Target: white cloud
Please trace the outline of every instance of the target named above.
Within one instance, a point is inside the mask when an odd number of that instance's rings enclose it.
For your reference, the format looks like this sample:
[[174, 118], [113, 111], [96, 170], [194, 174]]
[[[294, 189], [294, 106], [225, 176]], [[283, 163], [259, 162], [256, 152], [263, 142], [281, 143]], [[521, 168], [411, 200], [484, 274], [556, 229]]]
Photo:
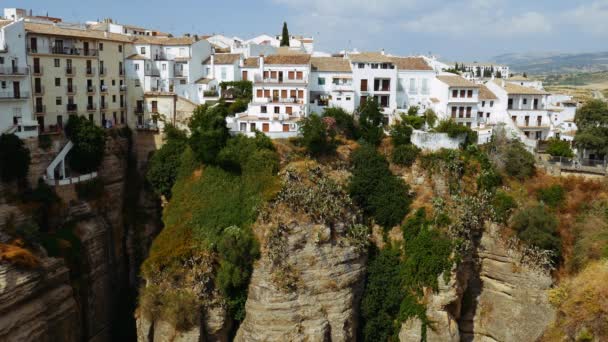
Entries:
[[411, 9], [424, 2], [420, 0], [274, 0], [275, 3], [286, 5], [299, 10], [307, 11], [311, 14], [315, 14], [321, 16], [363, 16], [392, 16], [397, 14], [403, 10]]
[[608, 35], [608, 0], [599, 0], [586, 5], [582, 5], [568, 12], [563, 15], [565, 21], [574, 24], [579, 27], [582, 31], [594, 34], [603, 35]]

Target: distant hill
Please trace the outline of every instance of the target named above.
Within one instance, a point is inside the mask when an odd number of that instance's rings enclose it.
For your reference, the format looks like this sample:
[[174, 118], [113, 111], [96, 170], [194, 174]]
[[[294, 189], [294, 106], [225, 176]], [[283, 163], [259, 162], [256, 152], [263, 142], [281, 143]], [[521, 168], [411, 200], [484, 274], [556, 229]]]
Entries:
[[568, 73], [608, 71], [608, 52], [599, 52], [595, 53], [581, 53], [577, 54], [569, 53], [513, 53], [496, 56], [492, 60], [500, 64], [505, 64], [510, 66], [512, 71], [516, 73], [525, 72], [529, 74], [559, 74]]

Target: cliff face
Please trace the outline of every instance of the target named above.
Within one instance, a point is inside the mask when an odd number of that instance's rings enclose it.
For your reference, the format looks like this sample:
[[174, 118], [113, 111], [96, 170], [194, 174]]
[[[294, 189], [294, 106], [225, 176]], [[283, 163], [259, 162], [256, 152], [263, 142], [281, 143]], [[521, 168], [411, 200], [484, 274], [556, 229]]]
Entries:
[[[337, 188], [328, 192], [330, 182], [322, 175], [313, 176], [313, 185], [306, 182], [307, 175], [294, 175], [288, 170], [283, 191], [277, 202], [273, 203], [255, 229], [262, 242], [262, 257], [256, 265], [250, 285], [246, 309], [247, 314], [237, 333], [236, 341], [351, 341], [356, 339], [358, 304], [364, 280], [366, 257], [361, 248], [348, 237], [356, 218], [348, 197]], [[315, 218], [314, 208], [306, 208], [308, 204], [316, 205], [322, 212], [327, 204], [328, 211], [341, 212], [337, 216], [328, 220]], [[304, 199], [309, 194], [325, 201], [307, 203]], [[306, 172], [319, 172], [315, 168]]]

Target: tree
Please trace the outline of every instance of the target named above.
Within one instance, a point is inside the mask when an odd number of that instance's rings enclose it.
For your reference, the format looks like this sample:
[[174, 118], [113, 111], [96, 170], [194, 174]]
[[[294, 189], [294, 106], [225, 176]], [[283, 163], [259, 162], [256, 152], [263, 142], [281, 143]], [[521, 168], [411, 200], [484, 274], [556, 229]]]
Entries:
[[325, 122], [332, 119], [335, 127], [335, 119], [328, 117], [322, 118], [314, 114], [301, 120], [300, 131], [302, 135], [302, 143], [312, 155], [317, 156], [333, 152], [335, 148], [335, 130]]
[[29, 169], [30, 159], [30, 152], [19, 137], [13, 134], [2, 134], [0, 137], [0, 179], [4, 182], [10, 182], [19, 179], [24, 179], [27, 175]]
[[437, 120], [437, 114], [431, 109], [427, 109], [424, 113], [424, 115], [425, 121], [428, 127], [429, 128], [433, 127], [435, 124]]
[[402, 120], [392, 125], [390, 129], [390, 133], [392, 141], [393, 146], [395, 147], [403, 145], [406, 145], [411, 143], [410, 139], [413, 131], [412, 127], [404, 120]]
[[502, 74], [500, 70], [496, 72], [496, 78], [502, 78]]
[[225, 106], [219, 105], [212, 107], [208, 107], [203, 105], [196, 108], [194, 112], [189, 125], [192, 133], [189, 143], [198, 160], [204, 163], [212, 164], [216, 162], [217, 157], [221, 149], [225, 146], [229, 137], [229, 133], [225, 120], [227, 113]]
[[524, 78], [527, 78], [528, 77], [526, 72], [524, 72], [523, 75]]
[[286, 21], [285, 23], [284, 21], [282, 32], [282, 36], [280, 44], [281, 47], [286, 46], [284, 47], [289, 47], [290, 45], [290, 39]]
[[415, 161], [417, 157], [420, 152], [420, 149], [410, 143], [409, 145], [401, 145], [394, 148], [392, 154], [392, 159], [393, 163], [403, 166], [411, 166]]
[[65, 130], [67, 137], [71, 140], [74, 145], [72, 149], [68, 154], [67, 159], [70, 168], [82, 174], [92, 172], [98, 169], [103, 159], [105, 148], [105, 131], [86, 118], [79, 116], [71, 116], [68, 121]]
[[367, 142], [375, 146], [378, 146], [384, 137], [384, 116], [381, 111], [377, 101], [374, 99], [369, 99], [363, 104], [359, 110], [359, 125], [361, 132], [361, 137]]
[[481, 68], [478, 66], [476, 69], [476, 77], [481, 77]]
[[343, 109], [339, 107], [330, 107], [324, 109], [323, 117], [330, 117], [335, 119], [336, 124], [336, 128], [337, 134], [341, 134], [346, 137], [350, 139], [357, 139], [359, 135], [358, 128], [355, 123], [354, 118], [352, 114], [347, 112]]
[[559, 257], [561, 253], [561, 241], [557, 230], [558, 222], [554, 214], [541, 205], [525, 208], [515, 214], [513, 218], [513, 227], [522, 241], [528, 244], [544, 250], [549, 250], [554, 252], [555, 258]]
[[547, 153], [553, 156], [557, 156], [561, 157], [572, 158], [574, 155], [569, 142], [554, 138], [548, 139]]
[[187, 137], [185, 133], [171, 125], [165, 126], [165, 143], [158, 151], [154, 152], [150, 160], [146, 177], [158, 195], [163, 195], [169, 200], [171, 196], [171, 190], [177, 178], [178, 171], [181, 164], [181, 157], [187, 145]]
[[590, 100], [577, 110], [575, 117], [575, 122], [578, 129], [574, 141], [576, 146], [583, 149], [592, 150], [602, 155], [608, 154], [608, 104], [600, 100]]

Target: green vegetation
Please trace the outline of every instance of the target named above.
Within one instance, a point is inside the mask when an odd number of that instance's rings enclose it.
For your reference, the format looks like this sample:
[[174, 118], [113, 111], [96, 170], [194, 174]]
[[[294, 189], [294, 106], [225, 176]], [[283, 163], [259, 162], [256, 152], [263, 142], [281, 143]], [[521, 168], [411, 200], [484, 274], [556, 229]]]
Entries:
[[50, 136], [51, 135], [39, 135], [38, 138], [38, 147], [46, 151], [50, 149], [52, 145], [52, 140]]
[[148, 169], [146, 174], [146, 178], [150, 183], [157, 194], [165, 196], [168, 200], [171, 196], [171, 189], [175, 182], [180, 164], [181, 155], [187, 146], [187, 136], [184, 132], [171, 125], [165, 126], [165, 135], [164, 137], [165, 143], [160, 149], [153, 153], [149, 163]]
[[73, 142], [74, 146], [67, 156], [67, 160], [70, 168], [82, 174], [90, 173], [98, 169], [103, 159], [105, 148], [105, 134], [102, 128], [99, 127], [84, 117], [75, 115], [70, 117], [65, 128], [66, 136]]
[[466, 137], [462, 145], [466, 146], [477, 143], [478, 137], [476, 132], [472, 130], [468, 127], [464, 125], [460, 125], [450, 119], [445, 120], [441, 120], [435, 128], [434, 131], [441, 133], [447, 133], [449, 138], [456, 138], [462, 136]]
[[245, 103], [245, 109], [247, 104], [252, 97], [253, 93], [252, 91], [253, 87], [253, 82], [246, 80], [240, 80], [242, 81], [222, 82], [219, 85], [222, 90], [223, 94], [227, 89], [231, 89], [235, 98]]
[[406, 145], [401, 145], [394, 148], [392, 154], [392, 162], [398, 165], [405, 166], [411, 166], [415, 161], [420, 153], [420, 149], [415, 146], [411, 144]]
[[494, 210], [494, 220], [502, 224], [506, 224], [512, 212], [517, 206], [517, 205], [513, 197], [503, 191], [497, 191], [494, 196], [492, 203]]
[[556, 208], [562, 205], [565, 200], [565, 196], [566, 194], [564, 188], [559, 184], [554, 185], [538, 189], [537, 193], [537, 197], [539, 201], [553, 208]]
[[331, 117], [326, 117], [322, 118], [317, 115], [311, 115], [301, 120], [300, 131], [302, 135], [302, 143], [313, 156], [316, 156], [333, 153], [336, 147], [335, 137], [336, 133], [334, 128], [335, 124], [335, 120]]
[[394, 147], [410, 144], [411, 142], [411, 137], [413, 130], [411, 123], [403, 119], [408, 117], [403, 115], [402, 116], [400, 121], [394, 124], [390, 127], [390, 132], [392, 143]]
[[578, 129], [575, 138], [575, 143], [577, 147], [595, 151], [603, 156], [608, 153], [608, 104], [600, 100], [590, 100], [577, 110], [575, 118], [575, 122]]
[[349, 191], [352, 199], [363, 209], [364, 213], [371, 217], [380, 225], [386, 228], [390, 228], [400, 223], [409, 210], [409, 205], [411, 201], [409, 194], [409, 186], [401, 179], [392, 174], [388, 167], [388, 162], [382, 155], [377, 152], [373, 146], [368, 145], [364, 145], [352, 153], [352, 158], [353, 168], [352, 175], [349, 186]]
[[289, 47], [290, 45], [290, 38], [288, 29], [287, 24], [288, 23], [284, 22], [282, 30], [282, 33], [280, 45], [282, 47]]
[[30, 152], [21, 140], [15, 134], [2, 134], [0, 137], [0, 179], [4, 182], [9, 182], [20, 179], [25, 179], [29, 170], [30, 156]]
[[526, 244], [537, 247], [543, 250], [553, 251], [554, 261], [560, 260], [561, 252], [561, 241], [557, 230], [558, 222], [554, 214], [541, 205], [523, 208], [514, 215], [512, 221], [512, 227], [517, 233], [519, 238]]
[[361, 306], [361, 311], [363, 327], [362, 332], [364, 341], [397, 341], [401, 325], [405, 321], [410, 318], [419, 318], [423, 325], [422, 335], [424, 339], [430, 323], [426, 316], [426, 310], [422, 302], [424, 288], [430, 288], [437, 292], [439, 276], [450, 270], [453, 262], [450, 258], [452, 251], [452, 245], [449, 238], [432, 226], [432, 222], [427, 219], [424, 209], [420, 209], [402, 226], [403, 242], [391, 245], [372, 255], [368, 268], [368, 275]]
[[104, 185], [102, 180], [98, 178], [85, 182], [77, 183], [75, 187], [78, 198], [82, 200], [89, 201], [99, 199], [103, 196], [104, 192]]
[[225, 119], [228, 114], [227, 109], [221, 105], [210, 107], [203, 105], [196, 108], [190, 121], [189, 126], [192, 133], [189, 143], [198, 160], [204, 163], [212, 164], [216, 162], [217, 155], [227, 142], [229, 137], [229, 131], [226, 125]]
[[384, 123], [385, 119], [382, 113], [378, 103], [375, 99], [368, 99], [359, 109], [359, 125], [361, 138], [368, 143], [378, 147], [384, 137]]
[[569, 142], [554, 138], [548, 139], [548, 144], [546, 152], [552, 156], [557, 157], [561, 157], [572, 158], [574, 155]]
[[520, 180], [533, 176], [536, 172], [534, 156], [524, 148], [522, 144], [518, 141], [514, 141], [507, 146], [505, 153], [505, 159], [504, 170], [509, 176], [514, 177]]
[[356, 140], [359, 136], [359, 131], [352, 114], [347, 112], [339, 107], [331, 107], [325, 109], [323, 113], [323, 117], [332, 117], [335, 121], [335, 125], [337, 133], [342, 135], [346, 138]]

